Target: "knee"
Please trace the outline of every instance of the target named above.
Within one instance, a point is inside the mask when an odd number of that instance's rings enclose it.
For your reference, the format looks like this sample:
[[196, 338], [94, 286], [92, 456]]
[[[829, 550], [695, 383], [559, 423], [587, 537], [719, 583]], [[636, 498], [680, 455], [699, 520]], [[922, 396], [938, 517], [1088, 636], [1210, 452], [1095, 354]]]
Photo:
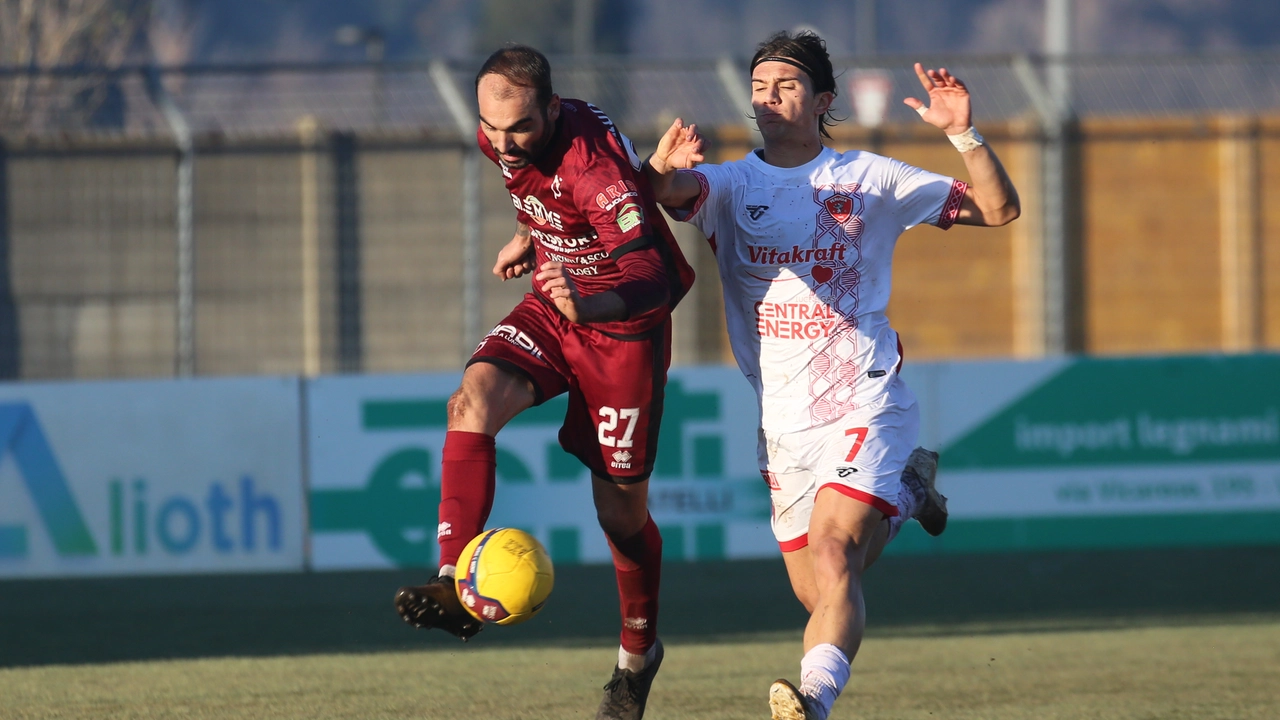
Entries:
[[467, 386], [464, 384], [450, 396], [446, 407], [448, 426], [452, 428], [457, 426], [467, 419], [469, 413], [474, 404], [474, 398], [470, 397]]
[[851, 576], [860, 576], [861, 564], [853, 561], [857, 554], [857, 548], [851, 539], [836, 537], [811, 540], [811, 546], [815, 578], [819, 585], [845, 582]]
[[816, 587], [809, 585], [802, 586], [793, 583], [793, 590], [797, 598], [808, 613], [812, 614], [817, 606], [819, 598]]
[[648, 518], [647, 502], [643, 494], [626, 491], [623, 486], [613, 486], [610, 491], [598, 492], [595, 499], [597, 519], [602, 530], [612, 539], [621, 540], [632, 536], [643, 528]]
[[615, 540], [621, 540], [633, 534], [635, 522], [634, 517], [635, 513], [625, 506], [614, 503], [602, 503], [597, 505], [597, 520], [602, 530], [611, 538]]

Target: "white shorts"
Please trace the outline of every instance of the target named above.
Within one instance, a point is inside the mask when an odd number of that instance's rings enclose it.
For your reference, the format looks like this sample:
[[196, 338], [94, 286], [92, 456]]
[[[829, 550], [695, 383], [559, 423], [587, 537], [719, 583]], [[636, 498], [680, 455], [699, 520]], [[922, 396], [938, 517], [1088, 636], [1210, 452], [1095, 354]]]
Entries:
[[758, 448], [761, 470], [771, 489], [772, 511], [771, 527], [784, 553], [807, 546], [810, 520], [818, 490], [829, 486], [846, 495], [871, 505], [888, 516], [896, 516], [901, 474], [916, 443], [919, 429], [919, 411], [914, 395], [899, 378], [888, 386], [881, 402], [863, 407], [830, 424], [797, 432], [772, 435], [762, 431]]

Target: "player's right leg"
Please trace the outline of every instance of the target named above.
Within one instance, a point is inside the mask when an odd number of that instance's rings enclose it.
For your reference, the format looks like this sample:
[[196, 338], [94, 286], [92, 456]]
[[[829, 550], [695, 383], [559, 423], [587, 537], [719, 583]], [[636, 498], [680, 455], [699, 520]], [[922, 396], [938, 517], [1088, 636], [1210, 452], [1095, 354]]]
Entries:
[[469, 362], [460, 386], [448, 403], [447, 431], [442, 456], [441, 497], [437, 538], [440, 546], [439, 572], [424, 585], [403, 587], [396, 593], [395, 607], [405, 621], [419, 628], [441, 628], [465, 640], [481, 630], [482, 624], [467, 613], [458, 598], [454, 579], [458, 558], [468, 542], [482, 531], [492, 507], [495, 492], [496, 460], [495, 434], [520, 412], [564, 391], [568, 383], [560, 352], [561, 320], [540, 301], [528, 295], [481, 343]]
[[533, 404], [534, 394], [529, 380], [489, 363], [476, 363], [466, 368], [460, 388], [451, 396], [448, 406], [448, 425], [443, 453], [438, 535], [441, 551], [439, 572], [422, 585], [401, 587], [395, 597], [396, 610], [406, 622], [420, 628], [439, 628], [466, 640], [482, 629], [482, 623], [466, 612], [458, 598], [455, 579], [457, 558], [467, 542], [482, 531], [492, 506], [495, 492], [496, 454], [494, 434], [517, 414]]

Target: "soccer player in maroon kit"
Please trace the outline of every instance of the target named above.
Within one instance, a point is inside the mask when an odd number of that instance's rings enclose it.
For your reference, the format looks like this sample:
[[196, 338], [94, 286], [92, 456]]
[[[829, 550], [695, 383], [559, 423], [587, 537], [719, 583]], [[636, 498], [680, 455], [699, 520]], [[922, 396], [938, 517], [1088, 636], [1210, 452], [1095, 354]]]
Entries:
[[455, 567], [463, 547], [483, 530], [495, 493], [495, 434], [519, 412], [568, 391], [568, 411], [559, 436], [561, 445], [590, 469], [597, 517], [611, 547], [623, 615], [619, 659], [596, 716], [600, 720], [640, 720], [663, 652], [656, 630], [662, 540], [647, 508], [648, 479], [654, 463], [670, 349], [670, 313], [694, 278], [659, 210], [633, 145], [594, 105], [553, 95], [548, 60], [534, 48], [510, 45], [489, 56], [476, 77], [480, 148], [502, 171], [519, 223], [514, 237], [500, 252], [493, 272], [505, 281], [535, 271], [532, 291], [484, 338], [468, 363], [460, 386], [448, 403], [448, 426], [443, 454], [439, 518], [440, 570], [427, 584], [399, 589], [395, 603], [403, 619], [417, 627], [438, 627], [466, 640], [483, 627], [462, 608], [455, 589]]

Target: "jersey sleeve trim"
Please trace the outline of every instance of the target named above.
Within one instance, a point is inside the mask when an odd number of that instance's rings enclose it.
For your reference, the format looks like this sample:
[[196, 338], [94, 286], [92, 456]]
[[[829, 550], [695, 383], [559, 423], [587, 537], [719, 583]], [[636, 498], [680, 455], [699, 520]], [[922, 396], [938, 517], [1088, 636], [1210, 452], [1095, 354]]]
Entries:
[[618, 258], [631, 252], [643, 249], [654, 244], [654, 238], [650, 235], [646, 235], [618, 246], [612, 249], [609, 253], [610, 258], [616, 262]]
[[953, 180], [951, 189], [939, 215], [937, 226], [941, 229], [946, 230], [953, 226], [958, 218], [964, 196], [969, 186], [966, 182], [959, 180]]
[[681, 170], [678, 172], [686, 172], [692, 175], [698, 181], [700, 188], [699, 194], [687, 216], [683, 219], [687, 221], [697, 214], [709, 196], [710, 190], [709, 182], [704, 174], [696, 170]]

